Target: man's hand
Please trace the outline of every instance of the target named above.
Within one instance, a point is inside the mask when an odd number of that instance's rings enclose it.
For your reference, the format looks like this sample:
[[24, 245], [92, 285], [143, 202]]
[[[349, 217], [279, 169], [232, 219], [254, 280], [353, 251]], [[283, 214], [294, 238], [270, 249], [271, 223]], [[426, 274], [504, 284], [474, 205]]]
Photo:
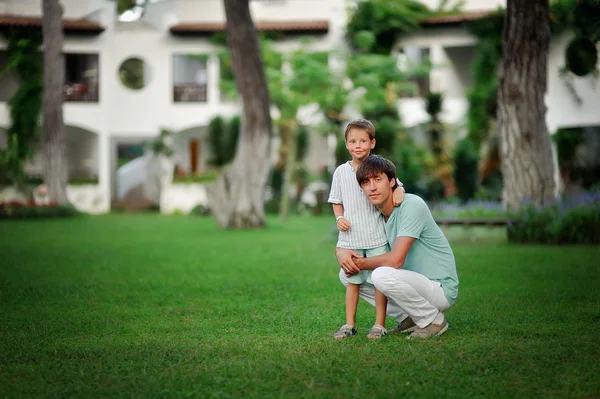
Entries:
[[398, 206], [403, 202], [404, 198], [404, 194], [405, 192], [404, 187], [397, 187], [397, 189], [394, 189], [393, 194], [393, 203], [394, 207]]
[[366, 259], [361, 257], [359, 258], [354, 257], [353, 260], [355, 265], [361, 270], [363, 270], [364, 262], [365, 264]]
[[337, 247], [335, 251], [335, 255], [340, 266], [343, 269], [347, 276], [355, 275], [361, 271], [357, 266], [353, 260], [362, 258], [362, 256], [353, 250], [341, 248]]
[[338, 230], [344, 232], [350, 229], [351, 225], [350, 221], [342, 217], [337, 222], [337, 226]]

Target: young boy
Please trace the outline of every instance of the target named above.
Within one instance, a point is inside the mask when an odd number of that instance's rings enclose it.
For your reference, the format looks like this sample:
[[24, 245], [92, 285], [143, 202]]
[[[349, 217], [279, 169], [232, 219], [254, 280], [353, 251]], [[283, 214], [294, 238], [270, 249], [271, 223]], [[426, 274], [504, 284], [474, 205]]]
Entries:
[[[339, 166], [334, 172], [330, 194], [328, 202], [332, 204], [339, 232], [337, 247], [351, 249], [366, 257], [370, 257], [383, 254], [387, 251], [387, 239], [385, 233], [383, 219], [378, 209], [372, 205], [359, 186], [356, 179], [356, 170], [369, 155], [371, 150], [375, 147], [375, 128], [370, 121], [363, 119], [357, 119], [348, 124], [345, 131], [345, 139], [346, 147], [353, 159]], [[346, 308], [346, 323], [334, 334], [334, 338], [340, 339], [356, 334], [356, 313], [358, 302], [360, 285], [365, 282], [371, 283], [370, 277], [371, 271], [363, 271], [358, 274], [350, 277], [346, 292], [345, 304]], [[386, 335], [385, 323], [387, 298], [375, 289], [376, 315], [376, 322], [367, 336], [373, 339], [377, 339]], [[398, 190], [394, 190], [394, 205], [402, 203], [404, 192], [401, 183], [397, 181]]]

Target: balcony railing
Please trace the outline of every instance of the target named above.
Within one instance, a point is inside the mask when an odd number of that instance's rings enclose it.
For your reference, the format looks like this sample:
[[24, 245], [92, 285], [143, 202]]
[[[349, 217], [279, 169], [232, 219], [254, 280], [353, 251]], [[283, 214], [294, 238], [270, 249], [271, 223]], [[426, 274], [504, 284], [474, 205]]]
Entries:
[[173, 87], [174, 102], [207, 102], [207, 88], [206, 84], [180, 84]]
[[98, 102], [99, 98], [98, 91], [98, 86], [85, 83], [67, 83], [63, 85], [63, 95], [64, 101], [69, 102]]

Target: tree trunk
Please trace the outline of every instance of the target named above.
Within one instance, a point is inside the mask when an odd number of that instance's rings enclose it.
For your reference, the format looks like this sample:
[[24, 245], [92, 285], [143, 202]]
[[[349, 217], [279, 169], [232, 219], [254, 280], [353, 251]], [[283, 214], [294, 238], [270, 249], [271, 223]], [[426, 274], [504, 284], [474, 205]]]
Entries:
[[50, 200], [62, 205], [68, 204], [66, 192], [68, 176], [68, 163], [66, 151], [66, 133], [63, 118], [62, 103], [63, 105], [64, 61], [62, 52], [63, 42], [62, 17], [63, 10], [58, 0], [43, 0], [43, 34], [44, 82], [42, 103], [43, 115], [43, 128], [44, 180], [48, 188]]
[[271, 151], [272, 128], [270, 113], [270, 104], [265, 74], [256, 31], [249, 11], [249, 0], [224, 0], [227, 23], [228, 46], [231, 52], [232, 66], [243, 107], [241, 126], [236, 153], [233, 161], [217, 179], [211, 198], [211, 209], [220, 228], [252, 228], [265, 226], [266, 222], [264, 210], [264, 194], [271, 165]]
[[503, 41], [504, 46], [503, 55], [502, 73], [498, 95], [498, 119], [502, 168], [504, 181], [503, 200], [507, 207], [517, 207], [524, 201], [530, 201], [539, 206], [553, 201], [557, 195], [557, 171], [553, 156], [545, 118], [546, 110], [544, 99], [547, 87], [547, 59], [550, 35], [548, 20], [548, 0], [508, 0], [504, 24]]

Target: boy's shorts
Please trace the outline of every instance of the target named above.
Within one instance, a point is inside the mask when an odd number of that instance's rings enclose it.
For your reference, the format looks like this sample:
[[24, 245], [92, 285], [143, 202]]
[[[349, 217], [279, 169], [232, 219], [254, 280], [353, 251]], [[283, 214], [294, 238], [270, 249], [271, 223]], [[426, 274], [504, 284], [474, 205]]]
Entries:
[[[371, 277], [372, 270], [364, 270], [353, 276], [348, 277], [348, 283], [359, 285], [365, 282], [372, 284]], [[353, 249], [357, 252], [362, 256], [366, 258], [384, 254], [387, 252], [387, 244], [379, 247], [368, 249]]]

